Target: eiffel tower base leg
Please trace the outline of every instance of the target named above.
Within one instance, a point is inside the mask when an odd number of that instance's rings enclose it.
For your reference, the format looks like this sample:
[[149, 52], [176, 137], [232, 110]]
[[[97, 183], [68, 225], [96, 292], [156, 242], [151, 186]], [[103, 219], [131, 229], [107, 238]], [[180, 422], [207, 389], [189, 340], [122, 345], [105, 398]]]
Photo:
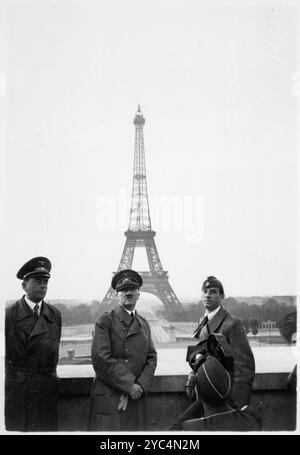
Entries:
[[162, 275], [154, 276], [145, 272], [141, 272], [143, 279], [143, 285], [141, 289], [141, 292], [149, 293], [154, 295], [162, 302], [166, 309], [169, 320], [178, 320], [182, 321], [186, 320], [186, 315], [184, 310], [181, 304], [173, 290], [170, 284], [167, 276], [167, 272], [163, 272]]

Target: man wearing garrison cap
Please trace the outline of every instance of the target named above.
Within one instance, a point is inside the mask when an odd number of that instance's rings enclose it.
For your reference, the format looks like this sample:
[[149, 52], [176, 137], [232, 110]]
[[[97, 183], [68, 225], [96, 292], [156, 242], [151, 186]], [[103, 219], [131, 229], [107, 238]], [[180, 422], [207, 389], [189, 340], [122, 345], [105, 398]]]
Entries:
[[[229, 403], [235, 408], [240, 408], [249, 404], [255, 371], [255, 364], [253, 354], [248, 341], [246, 333], [240, 320], [233, 316], [222, 307], [222, 302], [225, 296], [222, 283], [215, 276], [209, 276], [204, 281], [202, 287], [202, 299], [205, 309], [205, 314], [200, 320], [198, 326], [194, 332], [194, 337], [201, 342], [206, 341], [210, 333], [222, 333], [229, 345], [233, 355], [233, 369], [231, 373], [232, 386], [229, 398]], [[190, 406], [178, 418], [172, 429], [181, 429], [183, 421], [203, 416], [203, 406], [200, 399]], [[192, 391], [195, 383], [195, 373], [190, 373], [187, 385], [187, 392]]]
[[96, 374], [92, 388], [89, 430], [96, 431], [136, 431], [145, 429], [145, 423], [143, 417], [143, 401], [153, 378], [157, 363], [157, 354], [151, 338], [150, 328], [148, 322], [135, 309], [138, 300], [140, 295], [139, 290], [143, 283], [142, 277], [135, 271], [127, 269], [119, 272], [114, 276], [111, 283], [112, 289], [116, 291], [119, 305], [111, 311], [99, 315], [96, 321], [92, 344], [92, 362]]
[[196, 378], [195, 382], [199, 398], [202, 400], [204, 411], [203, 417], [190, 420], [186, 420], [183, 424], [183, 430], [190, 431], [261, 431], [261, 425], [258, 416], [254, 414], [254, 411], [245, 406], [241, 409], [234, 408], [228, 403], [231, 387], [231, 379], [228, 372], [216, 357], [209, 355], [199, 368], [196, 374]]
[[59, 353], [59, 346], [61, 334], [61, 316], [58, 310], [44, 301], [50, 276], [51, 263], [47, 257], [35, 257], [23, 265], [17, 274], [17, 278], [22, 280], [22, 286], [25, 294], [22, 298], [6, 309], [5, 333], [6, 349], [5, 366], [6, 370], [5, 379], [5, 423], [7, 431], [57, 431], [57, 412], [58, 380], [56, 374], [56, 369]]

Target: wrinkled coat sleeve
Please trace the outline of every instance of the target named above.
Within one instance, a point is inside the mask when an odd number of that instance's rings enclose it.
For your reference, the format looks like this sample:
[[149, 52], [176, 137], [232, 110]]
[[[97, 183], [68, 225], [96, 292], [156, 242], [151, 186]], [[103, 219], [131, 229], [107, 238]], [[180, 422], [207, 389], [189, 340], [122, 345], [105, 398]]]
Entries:
[[147, 357], [143, 371], [141, 375], [137, 380], [137, 381], [141, 386], [146, 394], [151, 384], [152, 379], [154, 375], [157, 364], [157, 355], [152, 339], [151, 335], [151, 331], [148, 322], [147, 325], [149, 332], [149, 345], [147, 355]]
[[239, 319], [235, 319], [227, 333], [230, 346], [233, 352], [234, 362], [232, 393], [232, 397], [238, 404], [243, 405], [249, 403], [255, 371], [255, 363], [252, 351], [249, 344], [247, 337], [241, 322]]
[[58, 336], [59, 342], [61, 338], [62, 326], [62, 320], [61, 313], [56, 307], [52, 307], [52, 308], [54, 312], [56, 321], [58, 328]]
[[59, 313], [59, 340], [61, 340], [62, 328], [62, 320], [61, 313]]
[[123, 393], [129, 394], [131, 388], [135, 381], [135, 376], [129, 368], [127, 367], [122, 359], [116, 359], [112, 354], [111, 340], [110, 338], [111, 320], [104, 315], [96, 321], [92, 344], [92, 363], [97, 376], [102, 379], [105, 384]]

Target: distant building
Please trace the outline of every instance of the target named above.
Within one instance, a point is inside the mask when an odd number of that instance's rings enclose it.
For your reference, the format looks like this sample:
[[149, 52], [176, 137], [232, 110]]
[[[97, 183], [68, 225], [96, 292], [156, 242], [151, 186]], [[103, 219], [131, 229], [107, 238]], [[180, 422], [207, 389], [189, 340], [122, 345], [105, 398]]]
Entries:
[[261, 324], [261, 329], [276, 329], [276, 322], [268, 320], [269, 321], [263, 322]]

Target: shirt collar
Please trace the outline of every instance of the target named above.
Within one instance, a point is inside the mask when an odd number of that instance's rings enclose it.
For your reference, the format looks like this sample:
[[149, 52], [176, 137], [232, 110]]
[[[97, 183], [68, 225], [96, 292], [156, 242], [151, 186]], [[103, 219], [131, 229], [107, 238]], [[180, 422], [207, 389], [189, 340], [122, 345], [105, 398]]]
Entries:
[[133, 312], [135, 317], [136, 313], [136, 310], [130, 311], [123, 307], [123, 308], [131, 317], [131, 315]]
[[206, 312], [205, 315], [205, 317], [206, 315], [209, 321], [217, 314], [217, 312], [220, 310], [221, 306], [220, 304], [214, 311], [210, 312]]
[[36, 303], [30, 300], [26, 294], [24, 297], [27, 304], [28, 304], [32, 311], [33, 311], [36, 304], [39, 306], [39, 314], [41, 309], [42, 299], [41, 301]]

